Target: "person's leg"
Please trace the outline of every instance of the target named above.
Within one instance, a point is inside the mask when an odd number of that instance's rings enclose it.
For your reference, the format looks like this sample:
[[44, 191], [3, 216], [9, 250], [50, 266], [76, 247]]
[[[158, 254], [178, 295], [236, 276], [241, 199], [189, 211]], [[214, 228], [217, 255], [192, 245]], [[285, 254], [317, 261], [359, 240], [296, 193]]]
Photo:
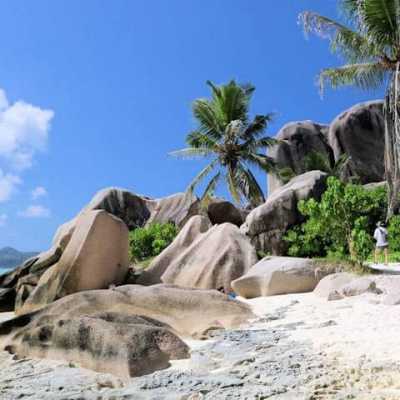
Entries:
[[378, 256], [379, 250], [376, 246], [374, 253], [374, 263], [377, 264], [378, 262]]
[[385, 247], [384, 250], [385, 261], [385, 265], [388, 265], [388, 247]]

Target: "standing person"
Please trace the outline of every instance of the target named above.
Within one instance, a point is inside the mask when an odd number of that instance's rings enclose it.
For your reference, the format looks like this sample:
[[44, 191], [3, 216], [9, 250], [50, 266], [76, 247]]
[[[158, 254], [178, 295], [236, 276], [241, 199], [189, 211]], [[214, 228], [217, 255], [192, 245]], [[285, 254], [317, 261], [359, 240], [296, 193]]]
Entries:
[[383, 251], [384, 251], [385, 261], [385, 265], [388, 265], [388, 254], [389, 244], [387, 239], [388, 235], [388, 234], [387, 230], [382, 222], [378, 222], [376, 226], [377, 226], [374, 233], [374, 238], [376, 241], [376, 247], [374, 255], [374, 260], [375, 264], [377, 263], [377, 259], [378, 255], [379, 254]]

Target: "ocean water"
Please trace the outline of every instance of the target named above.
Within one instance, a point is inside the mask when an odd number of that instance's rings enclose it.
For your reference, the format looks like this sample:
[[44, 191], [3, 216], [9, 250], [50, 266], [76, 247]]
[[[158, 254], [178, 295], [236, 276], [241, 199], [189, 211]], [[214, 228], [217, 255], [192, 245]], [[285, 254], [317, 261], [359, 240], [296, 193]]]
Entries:
[[0, 268], [0, 275], [1, 275], [12, 270], [14, 268]]

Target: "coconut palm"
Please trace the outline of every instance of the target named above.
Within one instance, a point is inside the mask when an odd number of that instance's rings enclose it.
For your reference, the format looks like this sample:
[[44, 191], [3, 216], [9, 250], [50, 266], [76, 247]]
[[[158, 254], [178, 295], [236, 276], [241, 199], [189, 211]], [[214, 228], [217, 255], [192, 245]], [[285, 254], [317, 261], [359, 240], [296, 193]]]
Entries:
[[186, 141], [189, 147], [170, 154], [184, 158], [203, 157], [209, 158], [210, 162], [200, 172], [189, 185], [188, 191], [192, 192], [197, 185], [209, 175], [213, 174], [206, 187], [203, 198], [213, 193], [218, 183], [223, 179], [227, 182], [228, 188], [235, 202], [240, 205], [245, 200], [252, 206], [257, 206], [265, 201], [263, 192], [250, 168], [255, 166], [267, 172], [273, 170], [274, 164], [271, 158], [266, 155], [265, 149], [277, 141], [273, 139], [262, 135], [271, 119], [271, 114], [263, 115], [256, 115], [251, 121], [249, 117], [249, 109], [251, 98], [255, 88], [250, 85], [239, 85], [233, 80], [225, 85], [217, 86], [208, 80], [207, 84], [211, 89], [212, 95], [211, 99], [196, 99], [193, 104], [193, 114], [198, 123], [197, 129], [187, 135]]
[[[310, 171], [318, 170], [326, 173], [330, 176], [334, 176], [341, 180], [347, 181], [347, 178], [345, 178], [345, 169], [350, 161], [350, 157], [343, 153], [335, 162], [331, 162], [330, 158], [325, 154], [321, 152], [317, 151], [311, 151], [304, 159], [302, 165], [302, 173]], [[291, 167], [286, 167], [278, 169], [278, 173], [277, 175], [284, 184], [288, 183], [291, 179], [298, 175]]]
[[308, 11], [301, 14], [300, 18], [306, 33], [313, 32], [330, 41], [332, 51], [342, 56], [346, 64], [337, 68], [323, 69], [319, 75], [319, 81], [322, 92], [326, 83], [335, 88], [345, 85], [354, 85], [364, 89], [375, 89], [383, 86], [387, 87], [384, 107], [385, 121], [385, 167], [389, 190], [389, 197], [388, 218], [399, 207], [400, 151], [400, 117], [399, 96], [400, 81], [399, 77], [400, 65], [400, 0], [341, 0], [340, 4], [344, 16], [348, 22], [347, 26], [326, 17]]

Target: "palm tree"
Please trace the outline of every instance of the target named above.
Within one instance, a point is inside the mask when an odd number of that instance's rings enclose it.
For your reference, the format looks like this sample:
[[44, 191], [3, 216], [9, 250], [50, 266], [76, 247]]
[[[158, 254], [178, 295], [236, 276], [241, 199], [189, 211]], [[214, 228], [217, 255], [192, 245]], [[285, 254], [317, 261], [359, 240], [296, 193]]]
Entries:
[[245, 200], [249, 202], [251, 206], [257, 206], [265, 201], [263, 192], [256, 179], [250, 169], [251, 166], [255, 166], [267, 172], [273, 170], [274, 166], [273, 160], [266, 155], [265, 149], [277, 141], [262, 134], [271, 120], [271, 114], [263, 115], [256, 115], [252, 121], [249, 117], [249, 111], [250, 101], [255, 89], [251, 84], [239, 85], [233, 80], [225, 85], [217, 86], [209, 81], [207, 83], [213, 93], [211, 99], [196, 99], [193, 104], [193, 113], [198, 123], [197, 129], [187, 135], [186, 140], [188, 147], [170, 154], [184, 158], [205, 157], [211, 159], [207, 166], [194, 178], [187, 190], [192, 193], [197, 184], [213, 172], [213, 176], [210, 180], [202, 197], [206, 197], [213, 193], [220, 180], [225, 179], [232, 197], [237, 204], [241, 204]]
[[[332, 163], [329, 157], [325, 154], [321, 152], [316, 151], [312, 151], [304, 158], [302, 167], [303, 173], [310, 171], [318, 170], [327, 173], [329, 177], [330, 175], [342, 180], [347, 180], [344, 176], [345, 169], [351, 159], [346, 154], [342, 154], [336, 161]], [[278, 176], [284, 184], [288, 183], [291, 179], [298, 175], [291, 167], [285, 167], [278, 170]]]
[[301, 14], [300, 18], [306, 33], [313, 32], [330, 41], [332, 51], [341, 55], [345, 61], [345, 65], [337, 68], [330, 68], [322, 70], [319, 76], [320, 87], [322, 92], [326, 83], [335, 88], [345, 85], [354, 85], [363, 89], [375, 89], [385, 85], [386, 91], [384, 108], [385, 122], [385, 162], [386, 178], [388, 182], [389, 194], [388, 218], [399, 208], [400, 150], [400, 109], [399, 105], [400, 73], [400, 0], [341, 0], [341, 8], [349, 23], [347, 26], [326, 17], [308, 11]]

